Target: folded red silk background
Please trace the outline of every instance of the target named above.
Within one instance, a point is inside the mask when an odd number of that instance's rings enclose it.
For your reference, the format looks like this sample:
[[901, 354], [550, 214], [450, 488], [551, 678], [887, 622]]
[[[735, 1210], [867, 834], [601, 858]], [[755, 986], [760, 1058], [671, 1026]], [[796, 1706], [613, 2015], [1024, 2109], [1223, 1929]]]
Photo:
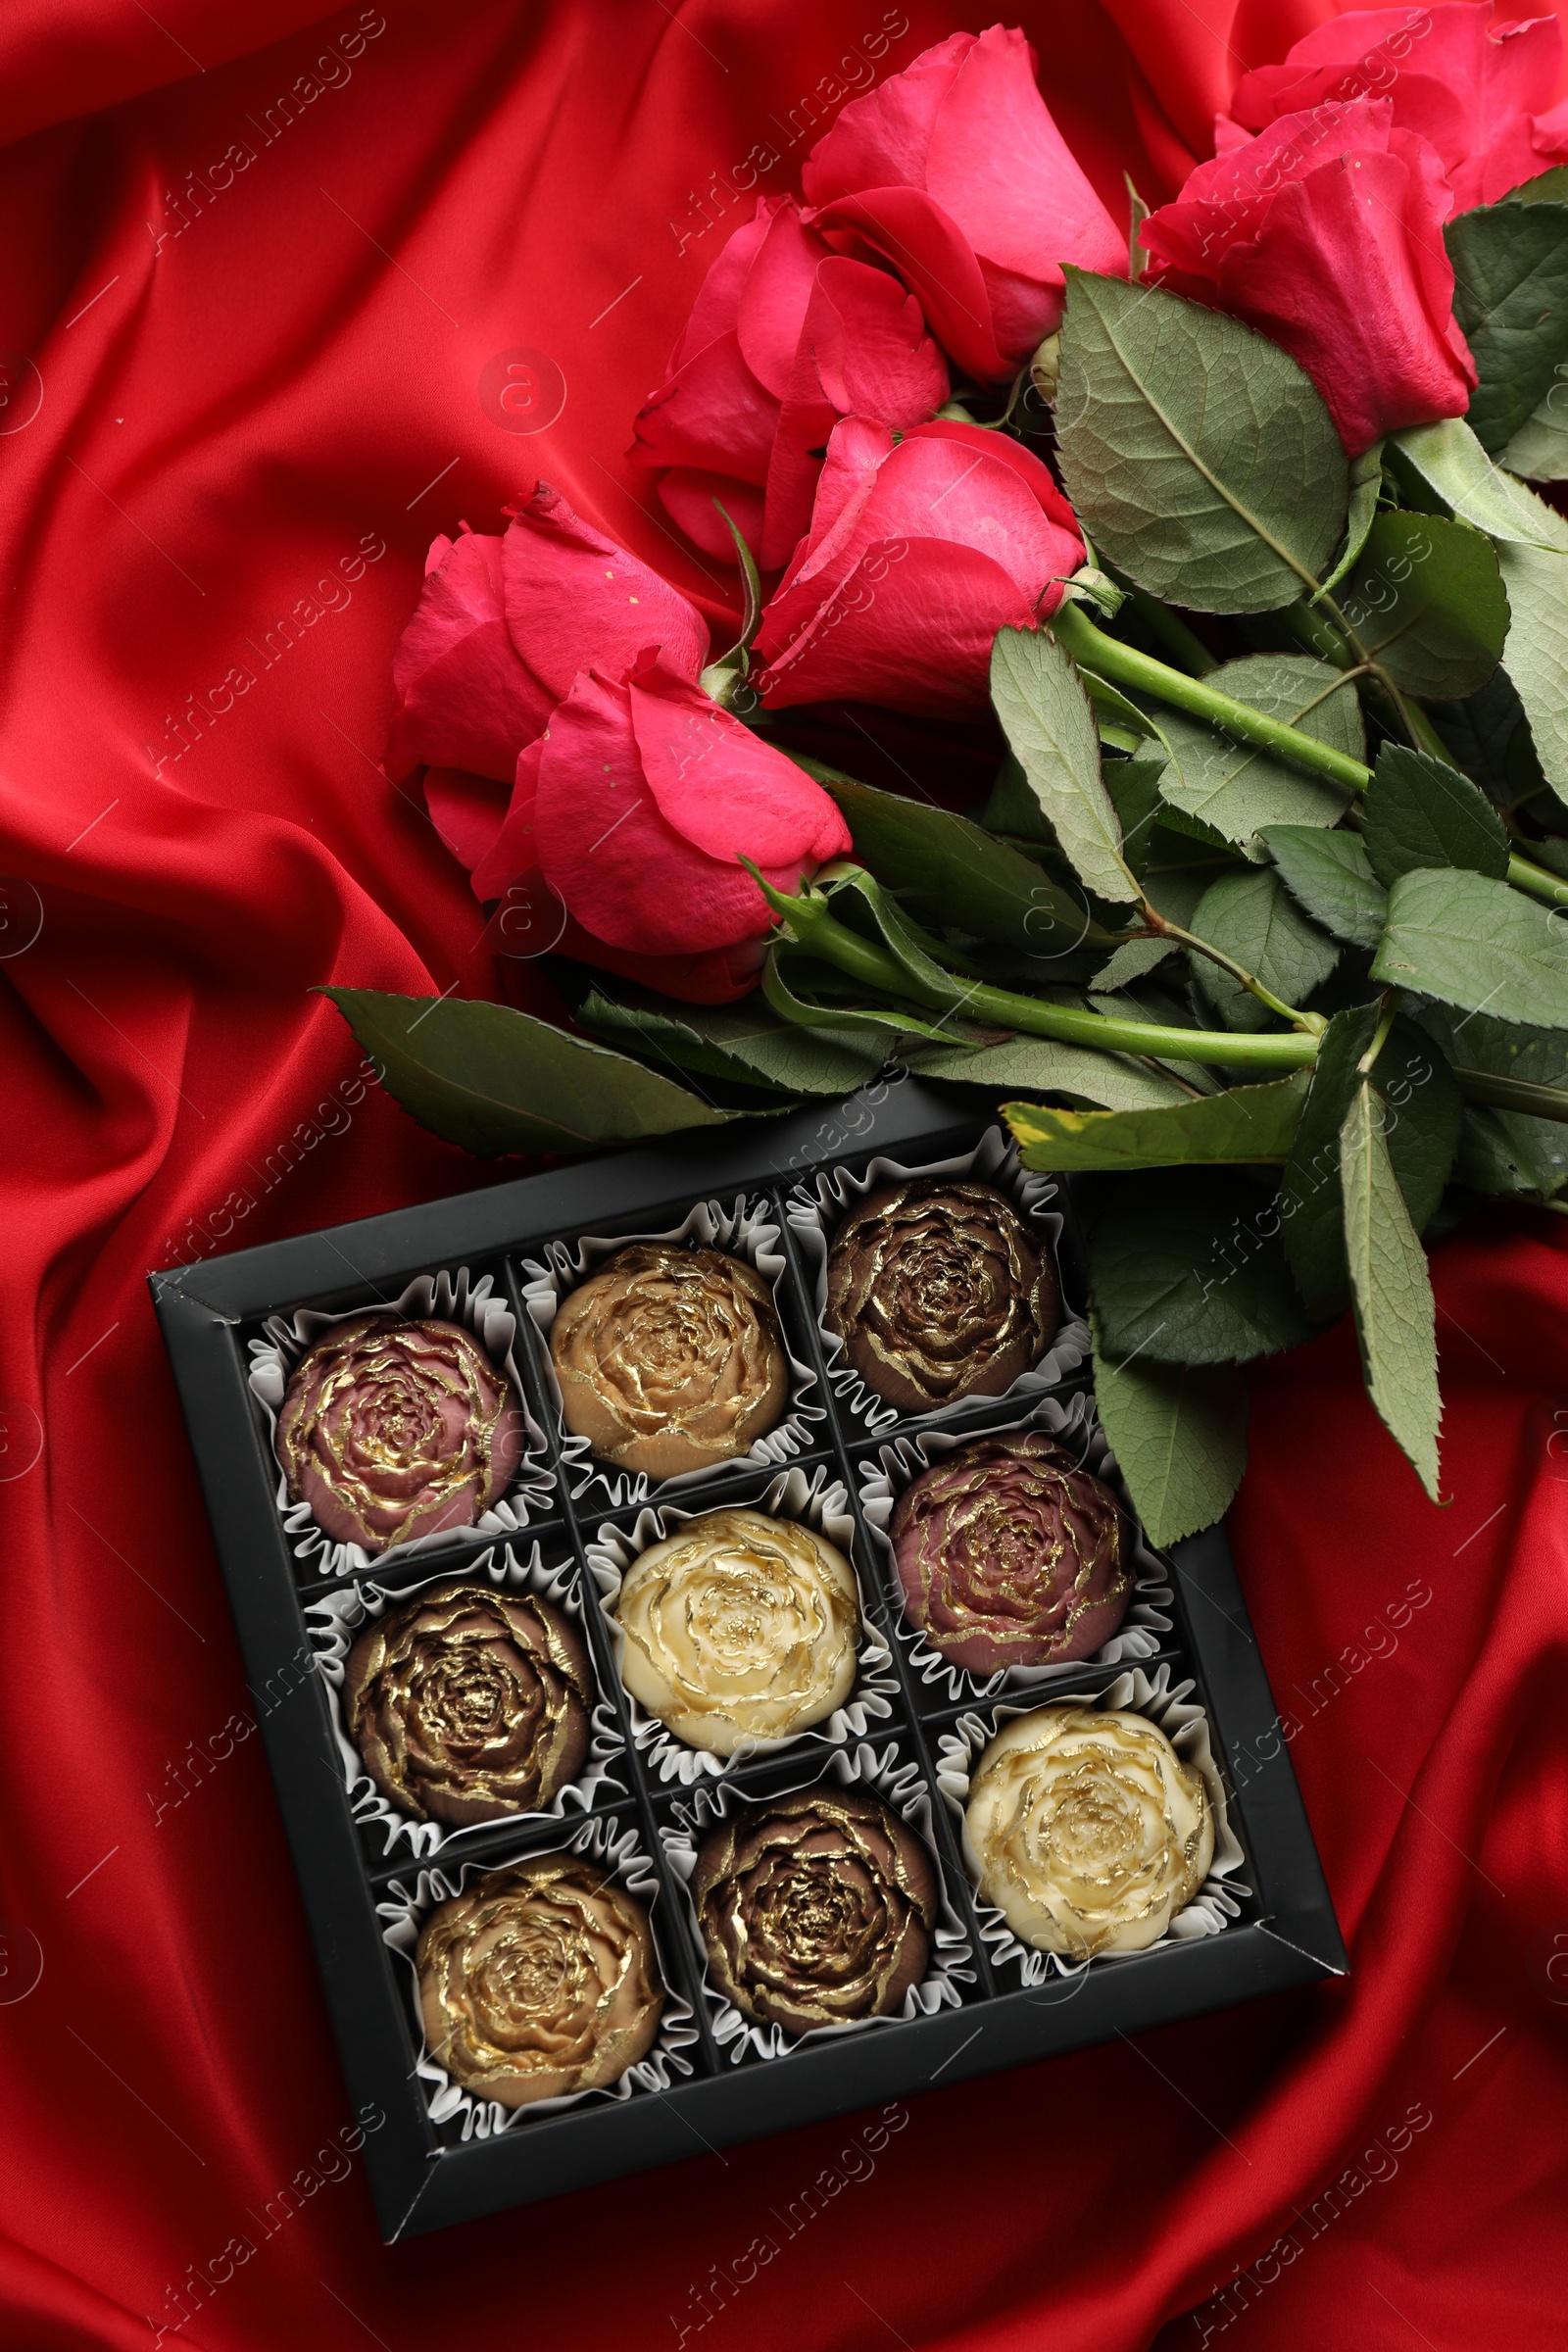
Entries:
[[[1256, 1378], [1251, 1465], [1232, 1525], [1254, 1622], [1355, 1966], [1349, 1982], [924, 2096], [391, 2249], [381, 2248], [188, 1450], [144, 1284], [147, 1269], [457, 1190], [495, 1175], [422, 1134], [372, 1084], [316, 982], [498, 994], [479, 911], [414, 797], [379, 774], [391, 652], [435, 529], [485, 526], [538, 475], [720, 612], [725, 584], [681, 554], [620, 453], [706, 268], [751, 201], [735, 190], [756, 146], [783, 153], [763, 186], [794, 186], [825, 77], [879, 78], [979, 13], [800, 1], [350, 11], [166, 0], [160, 11], [17, 0], [0, 25], [5, 383], [0, 437], [7, 624], [0, 741], [4, 1153], [0, 1936], [0, 2341], [34, 2348], [469, 2342], [788, 2348], [1244, 2346], [1558, 2344], [1568, 1984], [1568, 1769], [1565, 1764], [1568, 1238], [1548, 1215], [1484, 1219], [1436, 1251], [1449, 1507], [1434, 1511], [1371, 1415], [1344, 1329]], [[1317, 0], [1071, 0], [1024, 11], [1049, 100], [1110, 203], [1171, 191], [1237, 77], [1336, 11]], [[564, 401], [545, 430], [518, 434], [495, 388], [519, 351]]]

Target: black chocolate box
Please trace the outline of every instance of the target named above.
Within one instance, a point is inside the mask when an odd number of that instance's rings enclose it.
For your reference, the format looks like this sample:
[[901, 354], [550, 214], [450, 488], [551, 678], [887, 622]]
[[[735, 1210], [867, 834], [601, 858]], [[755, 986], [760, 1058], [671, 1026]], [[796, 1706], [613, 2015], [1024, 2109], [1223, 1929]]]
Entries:
[[[877, 1159], [905, 1169], [1004, 1152], [995, 1124], [909, 1081], [868, 1089], [849, 1102], [639, 1149], [155, 1275], [152, 1279], [353, 2101], [387, 2117], [364, 2149], [377, 2212], [388, 2240], [1345, 1972], [1346, 1956], [1223, 1532], [1216, 1528], [1155, 1556], [1141, 1540], [1131, 1640], [1111, 1659], [1053, 1669], [1026, 1690], [982, 1687], [939, 1670], [905, 1619], [881, 1518], [922, 1437], [1017, 1425], [1079, 1431], [1102, 1458], [1087, 1346], [1063, 1345], [1023, 1390], [910, 1424], [872, 1414], [818, 1326], [810, 1208], [824, 1173], [852, 1183]], [[283, 1510], [260, 1363], [300, 1308], [334, 1316], [395, 1302], [419, 1276], [462, 1277], [510, 1311], [535, 1448], [498, 1523], [363, 1565], [301, 1533], [307, 1513]], [[975, 1895], [952, 1777], [1002, 1709], [1127, 1687], [1132, 1673], [1148, 1709], [1205, 1737], [1229, 1827], [1227, 1875], [1211, 1880], [1195, 1926], [1141, 1951], [1060, 1970], [1022, 1950]], [[671, 1488], [614, 1478], [562, 1433], [539, 1324], [540, 1276], [565, 1266], [579, 1240], [675, 1229], [697, 1202], [738, 1204], [774, 1234], [775, 1293], [796, 1379], [785, 1437], [773, 1452]], [[862, 1674], [842, 1717], [776, 1753], [737, 1761], [714, 1779], [681, 1762], [619, 1686], [605, 1595], [648, 1510], [760, 1502], [788, 1516], [830, 1510], [848, 1539], [863, 1603]], [[409, 1828], [359, 1781], [340, 1727], [333, 1672], [368, 1595], [462, 1574], [551, 1592], [583, 1626], [600, 1689], [593, 1754], [572, 1803], [451, 1836]], [[930, 1995], [907, 2015], [766, 2048], [709, 1984], [680, 1863], [725, 1794], [764, 1795], [826, 1774], [878, 1788], [927, 1838], [941, 1877], [944, 1924]], [[417, 1921], [463, 1872], [571, 1844], [612, 1868], [647, 1903], [669, 2000], [654, 2062], [619, 2088], [507, 2116], [459, 2094], [425, 2054], [409, 1953]], [[1038, 1182], [1069, 1315], [1083, 1306], [1070, 1191]]]

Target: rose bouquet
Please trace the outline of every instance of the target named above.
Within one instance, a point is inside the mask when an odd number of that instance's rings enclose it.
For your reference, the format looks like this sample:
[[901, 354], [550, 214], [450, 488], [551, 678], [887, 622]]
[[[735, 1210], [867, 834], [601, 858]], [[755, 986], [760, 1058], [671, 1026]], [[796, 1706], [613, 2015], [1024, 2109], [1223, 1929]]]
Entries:
[[[1211, 160], [1124, 233], [1055, 129], [1019, 32], [957, 33], [842, 111], [804, 165], [802, 198], [767, 195], [715, 260], [632, 441], [674, 526], [735, 567], [737, 625], [718, 648], [695, 604], [538, 484], [498, 534], [440, 538], [396, 659], [389, 774], [419, 770], [436, 831], [468, 870], [502, 960], [554, 955], [570, 1025], [496, 1004], [332, 992], [394, 1093], [426, 1125], [479, 1152], [575, 1150], [850, 1094], [898, 1067], [997, 1092], [1030, 1169], [1094, 1171], [1090, 1270], [1099, 1407], [1150, 1533], [1167, 1543], [1223, 1512], [1245, 1462], [1245, 1365], [1353, 1310], [1372, 1400], [1435, 1497], [1440, 1415], [1432, 1297], [1422, 1244], [1489, 1196], [1563, 1204], [1568, 1146], [1568, 533], [1554, 487], [1568, 477], [1568, 124], [1556, 22], [1494, 25], [1483, 0], [1341, 17], [1237, 85]], [[857, 741], [884, 784], [846, 772]]]

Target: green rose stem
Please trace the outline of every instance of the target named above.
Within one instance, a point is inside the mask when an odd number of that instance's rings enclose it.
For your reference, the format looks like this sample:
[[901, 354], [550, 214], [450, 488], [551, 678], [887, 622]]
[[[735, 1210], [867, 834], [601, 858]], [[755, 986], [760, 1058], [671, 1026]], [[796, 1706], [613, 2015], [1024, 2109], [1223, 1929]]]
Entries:
[[[1069, 600], [1051, 617], [1050, 629], [1082, 668], [1128, 692], [1148, 694], [1236, 737], [1251, 742], [1301, 768], [1321, 775], [1354, 793], [1364, 793], [1372, 780], [1372, 770], [1360, 761], [1227, 695], [1201, 678], [1187, 675], [1105, 634], [1090, 620], [1081, 604]], [[1517, 888], [1548, 904], [1568, 906], [1568, 883], [1517, 855], [1509, 855], [1508, 879]]]
[[1132, 1021], [1054, 1004], [979, 982], [966, 982], [946, 973], [927, 982], [906, 969], [889, 951], [837, 921], [824, 895], [810, 890], [792, 898], [770, 886], [750, 860], [742, 859], [796, 943], [880, 995], [948, 1013], [964, 1013], [996, 1027], [1125, 1054], [1188, 1060], [1258, 1072], [1285, 1072], [1312, 1064], [1318, 1048], [1315, 1034], [1209, 1032]]

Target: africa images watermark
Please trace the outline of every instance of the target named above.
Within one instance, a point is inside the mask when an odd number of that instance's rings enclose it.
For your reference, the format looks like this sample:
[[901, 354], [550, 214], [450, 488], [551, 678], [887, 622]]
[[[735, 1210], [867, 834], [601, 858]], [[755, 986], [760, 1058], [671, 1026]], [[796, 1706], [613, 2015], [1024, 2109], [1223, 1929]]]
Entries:
[[314, 1113], [301, 1120], [264, 1157], [261, 1165], [246, 1163], [260, 1190], [243, 1185], [231, 1188], [221, 1202], [207, 1212], [205, 1220], [188, 1215], [182, 1230], [164, 1239], [157, 1272], [193, 1264], [225, 1247], [237, 1247], [233, 1240], [238, 1225], [324, 1141], [347, 1133], [353, 1124], [353, 1112], [364, 1101], [368, 1090], [382, 1083], [382, 1067], [368, 1056], [320, 1100]]

